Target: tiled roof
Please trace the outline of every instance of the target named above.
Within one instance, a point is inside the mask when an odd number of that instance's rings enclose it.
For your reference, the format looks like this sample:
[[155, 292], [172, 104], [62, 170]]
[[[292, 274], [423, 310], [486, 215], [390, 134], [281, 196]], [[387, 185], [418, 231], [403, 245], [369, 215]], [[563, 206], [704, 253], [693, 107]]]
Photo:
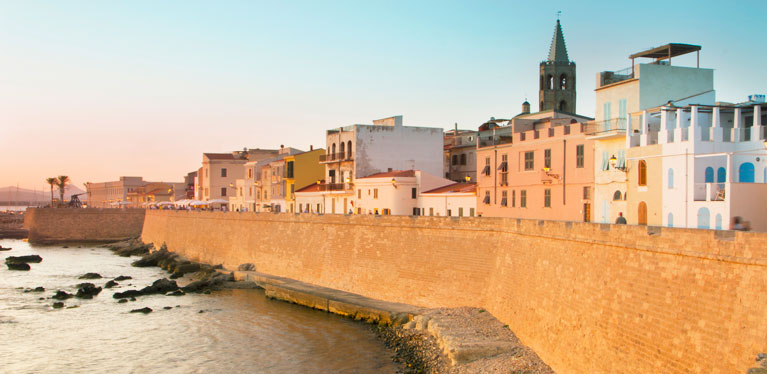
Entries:
[[[320, 190], [320, 184], [314, 183], [295, 191], [296, 193], [299, 192], [319, 192]], [[324, 180], [322, 180], [321, 183], [324, 183]]]
[[212, 160], [234, 160], [234, 158], [233, 154], [229, 153], [204, 153], [203, 155], [209, 159]]
[[403, 170], [401, 171], [395, 171], [378, 173], [366, 176], [367, 177], [359, 178], [357, 179], [377, 178], [400, 177], [415, 177], [415, 170]]
[[427, 194], [432, 193], [436, 194], [439, 193], [471, 193], [476, 191], [476, 183], [456, 183], [423, 192], [423, 194]]

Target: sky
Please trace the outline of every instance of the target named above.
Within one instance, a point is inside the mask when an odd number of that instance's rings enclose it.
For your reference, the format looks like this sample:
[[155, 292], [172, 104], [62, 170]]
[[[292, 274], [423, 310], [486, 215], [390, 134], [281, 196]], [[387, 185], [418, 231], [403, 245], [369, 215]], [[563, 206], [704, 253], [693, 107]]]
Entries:
[[[203, 152], [228, 152], [245, 148], [324, 147], [326, 129], [402, 114], [405, 125], [475, 129], [490, 117], [507, 118], [520, 112], [526, 98], [537, 111], [538, 64], [546, 58], [559, 11], [570, 59], [577, 63], [577, 113], [593, 117], [596, 73], [630, 67], [629, 54], [673, 42], [701, 45], [700, 67], [713, 68], [717, 101], [745, 102], [747, 95], [767, 92], [767, 48], [763, 47], [767, 30], [761, 25], [767, 1], [738, 1], [725, 7], [721, 2], [692, 1], [590, 2], [434, 1], [169, 1], [74, 1], [0, 0], [0, 186], [48, 189], [45, 177], [67, 174], [75, 184], [116, 180], [121, 175], [141, 176], [150, 181], [182, 181], [183, 175], [200, 167]], [[695, 66], [695, 54], [673, 59], [673, 65]]]

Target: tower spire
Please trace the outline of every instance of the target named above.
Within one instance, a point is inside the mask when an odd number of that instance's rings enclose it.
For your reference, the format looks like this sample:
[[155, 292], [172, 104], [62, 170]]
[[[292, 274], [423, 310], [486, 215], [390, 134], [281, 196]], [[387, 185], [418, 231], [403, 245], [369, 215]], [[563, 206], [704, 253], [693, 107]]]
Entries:
[[554, 33], [551, 44], [548, 59], [548, 61], [561, 62], [569, 62], [569, 59], [561, 26], [560, 20], [558, 15]]

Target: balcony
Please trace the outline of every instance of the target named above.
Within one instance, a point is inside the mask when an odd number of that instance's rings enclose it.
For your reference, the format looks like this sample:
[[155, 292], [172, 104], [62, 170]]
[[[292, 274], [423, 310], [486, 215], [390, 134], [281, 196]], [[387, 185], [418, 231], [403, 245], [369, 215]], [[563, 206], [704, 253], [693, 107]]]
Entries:
[[634, 78], [634, 74], [631, 67], [616, 71], [604, 71], [599, 74], [599, 88], [608, 85], [616, 83]]
[[320, 163], [327, 163], [345, 161], [352, 161], [352, 156], [343, 152], [339, 152], [341, 153], [333, 153], [324, 155], [320, 155], [320, 160], [319, 158]]
[[479, 148], [492, 146], [497, 145], [509, 144], [513, 143], [513, 139], [512, 135], [495, 135], [497, 136], [480, 137], [479, 144]]
[[325, 184], [319, 184], [319, 190], [323, 192], [338, 192], [351, 191], [354, 187], [354, 183], [329, 183]]
[[727, 183], [695, 183], [694, 188], [694, 201], [725, 201], [726, 199]]
[[616, 136], [625, 136], [627, 126], [627, 122], [625, 118], [615, 118], [613, 119], [596, 122], [590, 122], [585, 125], [584, 132], [586, 136], [594, 138], [606, 138]]

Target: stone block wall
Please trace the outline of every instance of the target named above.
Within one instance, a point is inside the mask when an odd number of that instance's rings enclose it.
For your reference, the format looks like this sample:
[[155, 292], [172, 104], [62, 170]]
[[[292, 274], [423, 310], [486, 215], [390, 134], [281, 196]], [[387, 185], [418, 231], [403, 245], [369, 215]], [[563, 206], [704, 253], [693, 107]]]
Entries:
[[24, 226], [29, 232], [28, 236], [30, 243], [43, 244], [84, 241], [99, 242], [115, 241], [140, 236], [143, 226], [145, 213], [145, 209], [77, 209], [55, 208], [28, 208], [25, 214]]
[[385, 300], [432, 307], [478, 306], [488, 310], [505, 323], [553, 369], [562, 373], [745, 373], [757, 353], [767, 351], [767, 319], [763, 318], [762, 307], [767, 301], [767, 234], [492, 218], [475, 218], [262, 214], [249, 213], [148, 211], [142, 238], [158, 246], [165, 242], [169, 248], [194, 260], [235, 268], [242, 263], [254, 263], [258, 271]]

